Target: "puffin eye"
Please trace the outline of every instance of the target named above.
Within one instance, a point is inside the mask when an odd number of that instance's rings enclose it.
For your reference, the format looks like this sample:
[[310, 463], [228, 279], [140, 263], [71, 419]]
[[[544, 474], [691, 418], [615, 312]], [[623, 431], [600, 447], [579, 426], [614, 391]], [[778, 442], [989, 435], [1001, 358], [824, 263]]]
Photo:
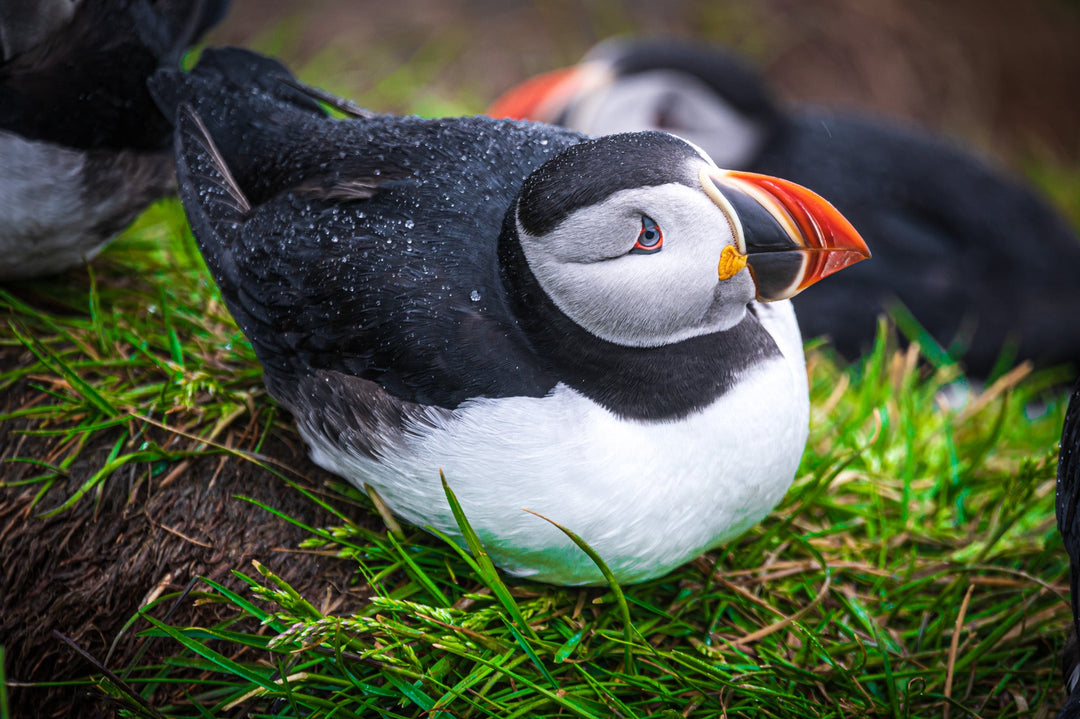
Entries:
[[631, 254], [652, 254], [662, 250], [663, 238], [662, 232], [658, 225], [648, 216], [642, 215], [642, 228], [638, 236], [636, 243], [630, 251]]

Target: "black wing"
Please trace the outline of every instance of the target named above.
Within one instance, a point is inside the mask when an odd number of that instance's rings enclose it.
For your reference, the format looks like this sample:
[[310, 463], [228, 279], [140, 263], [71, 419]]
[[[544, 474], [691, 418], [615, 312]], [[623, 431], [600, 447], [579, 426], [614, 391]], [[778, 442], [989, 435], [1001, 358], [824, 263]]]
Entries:
[[1080, 381], [1074, 388], [1067, 410], [1062, 435], [1059, 457], [1056, 496], [1056, 512], [1059, 531], [1070, 560], [1070, 594], [1073, 617], [1073, 632], [1063, 654], [1062, 667], [1067, 690], [1070, 694], [1069, 700], [1059, 715], [1059, 719], [1073, 719], [1080, 716], [1080, 649], [1077, 644], [1077, 638], [1080, 633], [1080, 597], [1077, 590], [1080, 583]]
[[1059, 458], [1056, 497], [1056, 512], [1059, 531], [1070, 559], [1071, 569], [1071, 590], [1073, 611], [1076, 616], [1080, 607], [1080, 596], [1077, 591], [1080, 580], [1080, 382], [1073, 391], [1067, 411], [1062, 434]]
[[[297, 386], [317, 372], [335, 372], [375, 382], [400, 400], [452, 408], [471, 396], [544, 395], [555, 383], [542, 372], [508, 309], [497, 260], [497, 245], [504, 218], [527, 174], [560, 148], [579, 141], [580, 135], [543, 126], [479, 118], [434, 120], [380, 116], [367, 119], [335, 120], [275, 89], [261, 93], [227, 79], [228, 57], [208, 51], [193, 74], [164, 73], [154, 80], [156, 92], [171, 84], [168, 100], [192, 105], [178, 117], [177, 156], [180, 191], [197, 239], [235, 319], [253, 344], [272, 392], [288, 404], [296, 402]], [[282, 85], [287, 93], [296, 92], [295, 81]]]

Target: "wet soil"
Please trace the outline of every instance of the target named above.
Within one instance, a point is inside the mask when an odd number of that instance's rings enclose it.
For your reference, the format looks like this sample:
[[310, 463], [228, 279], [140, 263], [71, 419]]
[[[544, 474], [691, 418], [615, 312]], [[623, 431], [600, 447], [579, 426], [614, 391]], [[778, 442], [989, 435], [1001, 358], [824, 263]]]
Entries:
[[[35, 458], [54, 463], [71, 449], [62, 437], [28, 434], [46, 427], [28, 418], [0, 422], [0, 469], [8, 486], [0, 489], [0, 646], [4, 646], [13, 717], [112, 717], [116, 709], [90, 688], [22, 685], [64, 681], [99, 674], [101, 665], [118, 673], [128, 666], [151, 664], [178, 651], [174, 642], [139, 637], [150, 625], [138, 616], [139, 609], [155, 598], [164, 597], [148, 613], [178, 626], [211, 626], [237, 614], [230, 606], [197, 602], [198, 592], [209, 588], [198, 579], [206, 577], [249, 597], [250, 590], [232, 574], [234, 569], [258, 578], [253, 561], [263, 564], [326, 612], [347, 612], [360, 606], [365, 594], [352, 563], [298, 548], [309, 533], [243, 498], [250, 498], [313, 527], [338, 526], [342, 521], [307, 498], [282, 478], [248, 460], [229, 455], [211, 456], [165, 466], [135, 462], [114, 473], [78, 503], [52, 517], [43, 516], [70, 497], [104, 465], [121, 431], [98, 432], [64, 475], [40, 498], [41, 482], [18, 485], [19, 481], [44, 474], [41, 467], [11, 458]], [[377, 526], [377, 522], [328, 487], [337, 481], [308, 462], [296, 433], [286, 424], [273, 428], [265, 443], [265, 455], [294, 469], [284, 472], [296, 485], [317, 494], [361, 523]], [[0, 415], [48, 401], [40, 380], [26, 379], [0, 393]], [[0, 374], [32, 362], [27, 352], [0, 350]], [[227, 446], [251, 450], [254, 437], [238, 431], [222, 439]], [[151, 430], [144, 440], [166, 444], [174, 439], [168, 432]], [[87, 652], [100, 666], [79, 654], [67, 641]], [[155, 704], [167, 703], [170, 697], [156, 696]]]

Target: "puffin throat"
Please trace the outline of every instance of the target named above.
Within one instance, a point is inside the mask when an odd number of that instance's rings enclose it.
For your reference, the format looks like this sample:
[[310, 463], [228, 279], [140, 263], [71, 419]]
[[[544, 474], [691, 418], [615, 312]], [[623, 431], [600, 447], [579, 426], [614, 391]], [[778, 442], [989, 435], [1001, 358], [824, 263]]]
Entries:
[[751, 311], [746, 313], [744, 319], [729, 329], [654, 347], [638, 347], [614, 343], [596, 336], [569, 318], [544, 290], [529, 265], [521, 244], [514, 209], [505, 218], [499, 241], [499, 263], [501, 278], [512, 311], [537, 360], [552, 376], [618, 416], [637, 420], [676, 420], [703, 409], [731, 390], [744, 374], [764, 362], [782, 357], [779, 347]]

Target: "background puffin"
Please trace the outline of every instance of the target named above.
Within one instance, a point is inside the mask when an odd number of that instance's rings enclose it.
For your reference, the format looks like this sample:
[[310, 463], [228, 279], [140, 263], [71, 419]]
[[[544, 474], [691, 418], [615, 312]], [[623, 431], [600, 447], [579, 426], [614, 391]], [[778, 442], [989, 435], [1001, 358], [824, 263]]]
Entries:
[[1080, 325], [1073, 319], [1080, 302], [1080, 242], [1062, 217], [1026, 186], [944, 139], [920, 130], [877, 119], [807, 107], [782, 108], [760, 76], [739, 58], [718, 47], [657, 40], [612, 40], [597, 45], [578, 66], [541, 75], [505, 93], [488, 111], [492, 116], [535, 119], [595, 134], [652, 128], [667, 130], [699, 144], [722, 166], [778, 175], [811, 188], [833, 203], [866, 238], [876, 258], [795, 300], [805, 336], [829, 335], [840, 352], [853, 359], [872, 344], [877, 316], [900, 301], [930, 334], [962, 360], [968, 372], [982, 377], [991, 372], [1007, 343], [1020, 357], [1051, 363], [1080, 361]]
[[224, 15], [229, 0], [46, 0], [42, 2], [6, 2], [0, 9], [0, 188], [0, 280], [22, 279], [57, 272], [80, 264], [129, 223], [151, 202], [176, 188], [171, 153], [171, 127], [150, 96], [145, 80], [160, 66], [177, 64], [182, 53]]
[[1063, 653], [1062, 662], [1063, 676], [1069, 699], [1059, 714], [1059, 719], [1077, 719], [1080, 715], [1080, 649], [1076, 640], [1080, 634], [1080, 530], [1080, 382], [1074, 388], [1067, 410], [1060, 446], [1056, 495], [1056, 512], [1059, 531], [1070, 560], [1070, 598], [1074, 620], [1072, 633]]
[[237, 49], [207, 50], [192, 73], [161, 70], [150, 83], [163, 108], [178, 107], [176, 148], [179, 191], [200, 248], [234, 318], [255, 347], [269, 392], [292, 412], [316, 462], [362, 487], [372, 486], [393, 511], [413, 523], [460, 536], [438, 481], [441, 467], [494, 561], [514, 574], [567, 585], [603, 581], [592, 562], [555, 527], [521, 510], [527, 507], [574, 530], [595, 548], [624, 583], [657, 576], [756, 523], [776, 504], [793, 478], [807, 435], [808, 399], [800, 337], [787, 296], [869, 253], [855, 231], [832, 207], [805, 189], [778, 179], [720, 170], [697, 148], [664, 132], [635, 133], [595, 139], [561, 128], [478, 117], [445, 119], [381, 116], [337, 120], [325, 116], [278, 62]]

